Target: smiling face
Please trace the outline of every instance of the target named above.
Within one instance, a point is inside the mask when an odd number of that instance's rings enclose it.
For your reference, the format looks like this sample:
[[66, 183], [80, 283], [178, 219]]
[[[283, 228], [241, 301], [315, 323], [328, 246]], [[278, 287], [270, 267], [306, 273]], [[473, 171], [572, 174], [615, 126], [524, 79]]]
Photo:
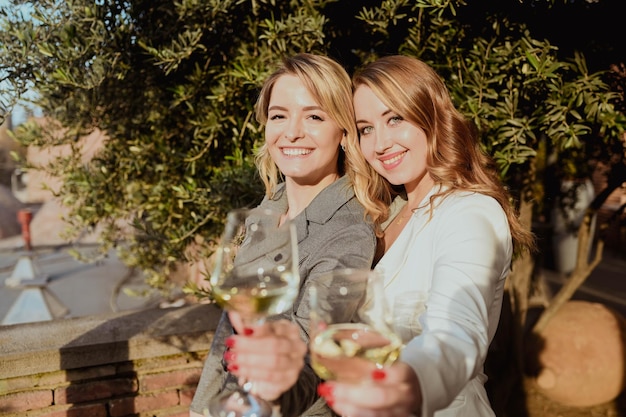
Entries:
[[434, 183], [427, 172], [427, 138], [425, 132], [419, 127], [401, 117], [386, 106], [367, 85], [359, 85], [354, 94], [354, 104], [362, 154], [375, 171], [395, 185], [405, 185], [408, 192], [416, 188], [430, 189]]
[[269, 102], [265, 132], [266, 144], [273, 160], [287, 180], [303, 185], [319, 185], [323, 187], [333, 182], [339, 175], [338, 166], [339, 148], [344, 135], [338, 124], [321, 108], [305, 85], [297, 76], [283, 75], [274, 84]]

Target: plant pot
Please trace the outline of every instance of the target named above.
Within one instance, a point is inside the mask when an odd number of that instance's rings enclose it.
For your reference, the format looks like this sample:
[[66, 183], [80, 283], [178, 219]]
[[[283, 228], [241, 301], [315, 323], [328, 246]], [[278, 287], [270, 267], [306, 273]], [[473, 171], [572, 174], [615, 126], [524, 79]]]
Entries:
[[[557, 199], [551, 215], [553, 230], [552, 242], [555, 265], [555, 269], [559, 272], [567, 274], [573, 271], [576, 263], [578, 248], [578, 230], [583, 220], [586, 210], [595, 197], [595, 192], [593, 184], [589, 178], [584, 180], [564, 180], [561, 184], [561, 194]], [[596, 224], [596, 216], [594, 215], [591, 225], [590, 236], [594, 237]], [[590, 241], [586, 252], [588, 257], [592, 248], [593, 238]]]

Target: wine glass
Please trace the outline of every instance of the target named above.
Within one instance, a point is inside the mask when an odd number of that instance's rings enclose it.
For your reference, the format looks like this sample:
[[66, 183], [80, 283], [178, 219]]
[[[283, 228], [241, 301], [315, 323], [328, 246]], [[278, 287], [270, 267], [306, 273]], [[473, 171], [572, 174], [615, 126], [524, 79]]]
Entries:
[[420, 316], [426, 311], [427, 306], [428, 294], [426, 291], [412, 290], [406, 290], [393, 298], [392, 318], [393, 328], [395, 332], [399, 335], [405, 344], [413, 338], [421, 334], [422, 330], [422, 326], [419, 320]]
[[[288, 219], [281, 222], [281, 215], [270, 210], [258, 208], [252, 209], [235, 209], [228, 213], [224, 231], [215, 253], [215, 261], [209, 281], [214, 299], [223, 309], [239, 313], [244, 327], [251, 327], [263, 323], [268, 316], [280, 314], [290, 308], [298, 294], [300, 282], [298, 266], [299, 262], [295, 226]], [[252, 382], [248, 381], [236, 391], [223, 393], [212, 399], [209, 405], [209, 411], [213, 417], [269, 417], [273, 413], [269, 403], [251, 393]]]
[[403, 345], [401, 339], [392, 329], [389, 312], [385, 301], [383, 278], [378, 272], [367, 269], [341, 269], [329, 273], [311, 283], [309, 295], [310, 305], [310, 343], [311, 365], [318, 376], [324, 380], [333, 380], [352, 383], [366, 381], [371, 381], [372, 372], [392, 364], [399, 356]]

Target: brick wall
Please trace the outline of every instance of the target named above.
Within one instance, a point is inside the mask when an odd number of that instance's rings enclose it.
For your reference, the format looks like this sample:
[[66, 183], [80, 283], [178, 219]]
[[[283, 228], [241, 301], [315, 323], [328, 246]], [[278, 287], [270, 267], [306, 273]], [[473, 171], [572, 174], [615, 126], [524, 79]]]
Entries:
[[130, 416], [147, 417], [186, 417], [220, 313], [213, 305], [194, 305], [173, 309], [160, 309], [0, 327], [0, 416], [15, 417], [122, 417]]

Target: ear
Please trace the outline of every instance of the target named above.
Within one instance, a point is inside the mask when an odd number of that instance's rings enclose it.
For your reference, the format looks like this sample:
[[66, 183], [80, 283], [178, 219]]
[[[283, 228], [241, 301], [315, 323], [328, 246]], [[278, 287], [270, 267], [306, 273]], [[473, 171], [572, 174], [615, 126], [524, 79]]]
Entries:
[[345, 151], [346, 143], [346, 134], [344, 133], [343, 137], [340, 143], [340, 145], [341, 149]]

